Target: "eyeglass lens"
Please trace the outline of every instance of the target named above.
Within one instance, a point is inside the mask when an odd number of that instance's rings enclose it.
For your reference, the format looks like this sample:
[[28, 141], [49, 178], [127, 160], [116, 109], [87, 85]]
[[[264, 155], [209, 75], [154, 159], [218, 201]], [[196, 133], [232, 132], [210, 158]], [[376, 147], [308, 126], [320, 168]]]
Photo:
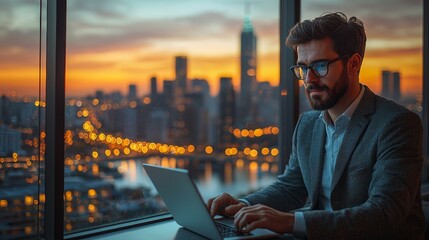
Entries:
[[306, 78], [307, 74], [309, 69], [312, 69], [314, 74], [319, 77], [324, 77], [327, 73], [328, 62], [320, 62], [313, 65], [307, 66], [297, 66], [294, 68], [294, 72], [297, 78], [303, 80]]

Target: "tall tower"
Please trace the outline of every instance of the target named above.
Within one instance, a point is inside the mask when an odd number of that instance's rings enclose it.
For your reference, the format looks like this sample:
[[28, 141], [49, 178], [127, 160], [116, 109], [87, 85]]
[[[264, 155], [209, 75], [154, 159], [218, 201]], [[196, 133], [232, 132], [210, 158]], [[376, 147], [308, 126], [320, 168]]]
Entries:
[[183, 94], [186, 92], [187, 88], [187, 57], [185, 56], [176, 56], [175, 59], [175, 64], [176, 80], [177, 88], [180, 89], [181, 93]]
[[245, 14], [242, 31], [241, 32], [241, 41], [240, 62], [241, 70], [240, 77], [241, 75], [240, 90], [240, 103], [239, 116], [241, 125], [244, 125], [249, 119], [250, 115], [253, 111], [253, 101], [252, 96], [254, 95], [256, 86], [257, 57], [257, 48], [256, 50], [257, 40], [249, 15], [249, 6], [247, 3]]

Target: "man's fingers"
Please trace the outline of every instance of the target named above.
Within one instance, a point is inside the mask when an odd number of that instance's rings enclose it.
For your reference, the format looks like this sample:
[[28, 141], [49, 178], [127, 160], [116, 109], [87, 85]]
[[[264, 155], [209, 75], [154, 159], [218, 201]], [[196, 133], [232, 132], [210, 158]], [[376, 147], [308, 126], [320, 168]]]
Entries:
[[212, 198], [208, 200], [207, 204], [207, 208], [210, 210], [211, 210], [212, 204], [212, 203], [215, 198]]
[[[248, 227], [252, 226], [250, 224], [254, 223], [254, 222], [259, 220], [260, 218], [258, 213], [250, 212], [246, 212], [248, 213], [240, 214], [239, 217], [235, 219], [235, 226], [238, 231], [242, 231], [247, 232], [252, 230]], [[254, 225], [252, 229], [255, 228]]]
[[218, 196], [211, 201], [210, 206], [210, 214], [213, 218], [216, 214], [224, 214], [224, 208], [229, 205], [227, 203], [230, 197], [231, 198], [229, 194], [223, 193], [222, 195]]
[[245, 203], [240, 202], [240, 203], [232, 205], [229, 206], [225, 208], [225, 214], [231, 217], [233, 216], [240, 210], [244, 207], [247, 206]]
[[260, 228], [262, 225], [266, 224], [267, 219], [267, 215], [271, 210], [271, 209], [263, 205], [258, 204], [256, 205], [243, 207], [235, 214], [234, 219], [235, 217], [234, 222], [235, 226], [238, 231], [247, 232], [248, 232], [256, 228]]
[[216, 199], [211, 199], [213, 200], [209, 203], [210, 207], [209, 210], [210, 208], [210, 214], [213, 218], [218, 212], [219, 208], [219, 197], [214, 198]]
[[234, 216], [234, 224], [237, 230], [246, 233], [251, 231], [257, 228], [265, 228], [273, 231], [279, 233], [291, 233], [293, 230], [294, 221], [295, 217], [294, 214], [286, 213], [281, 212], [263, 205], [255, 205], [241, 208]]
[[228, 213], [230, 212], [226, 212], [226, 208], [233, 205], [239, 204], [240, 202], [227, 193], [223, 193], [223, 194], [215, 198], [210, 199], [207, 204], [207, 206], [209, 210], [212, 217], [213, 217], [217, 214], [225, 215], [229, 216], [233, 216], [238, 209], [231, 214]]
[[267, 228], [268, 226], [266, 220], [267, 219], [261, 219], [248, 223], [242, 231], [246, 233], [250, 232], [255, 229], [258, 228]]

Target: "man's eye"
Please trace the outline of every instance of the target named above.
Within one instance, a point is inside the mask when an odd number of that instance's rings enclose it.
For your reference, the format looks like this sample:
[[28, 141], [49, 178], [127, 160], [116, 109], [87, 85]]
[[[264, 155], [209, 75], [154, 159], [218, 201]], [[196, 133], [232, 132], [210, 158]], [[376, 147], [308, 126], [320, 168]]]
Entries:
[[312, 67], [316, 70], [323, 69], [326, 67], [326, 63], [317, 63], [319, 64], [316, 64]]

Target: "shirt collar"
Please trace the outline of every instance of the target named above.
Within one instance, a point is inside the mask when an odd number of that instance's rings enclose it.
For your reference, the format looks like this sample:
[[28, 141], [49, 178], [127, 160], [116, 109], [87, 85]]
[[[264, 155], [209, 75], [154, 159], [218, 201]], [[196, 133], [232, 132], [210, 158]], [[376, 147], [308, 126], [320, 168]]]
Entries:
[[[353, 114], [358, 106], [360, 102], [363, 97], [365, 91], [365, 87], [361, 86], [360, 92], [358, 96], [346, 110], [337, 118], [336, 122], [340, 119], [345, 117], [348, 120], [350, 120]], [[325, 110], [320, 113], [319, 117], [320, 119], [321, 117], [325, 124], [330, 125], [327, 123], [331, 123], [329, 115], [328, 117], [328, 112]]]

